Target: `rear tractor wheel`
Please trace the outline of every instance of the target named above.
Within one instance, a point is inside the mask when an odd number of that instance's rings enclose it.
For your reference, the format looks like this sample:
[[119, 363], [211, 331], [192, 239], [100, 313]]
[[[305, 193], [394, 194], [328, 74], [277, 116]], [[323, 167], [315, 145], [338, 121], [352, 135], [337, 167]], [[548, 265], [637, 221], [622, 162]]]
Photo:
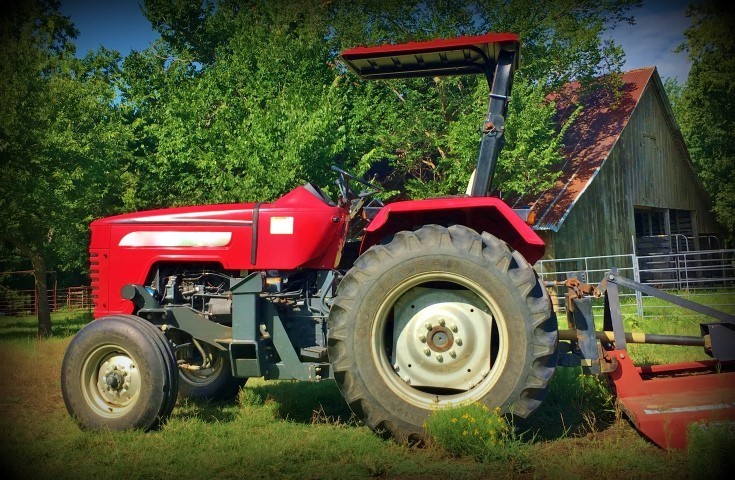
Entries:
[[353, 411], [373, 429], [391, 432], [398, 440], [417, 441], [424, 437], [423, 424], [434, 409], [471, 402], [482, 402], [491, 408], [499, 407], [520, 417], [526, 417], [541, 404], [556, 366], [557, 331], [547, 292], [539, 282], [532, 268], [518, 252], [511, 252], [504, 243], [486, 232], [481, 235], [466, 227], [428, 225], [414, 232], [398, 232], [388, 244], [373, 246], [362, 255], [341, 282], [329, 319], [329, 354], [339, 387]]
[[109, 316], [92, 322], [79, 331], [70, 344], [63, 360], [61, 382], [63, 396], [68, 412], [81, 427], [97, 430], [153, 429], [163, 423], [170, 414], [176, 399], [178, 388], [178, 380], [173, 354], [168, 343], [160, 332], [142, 319], [130, 316]]

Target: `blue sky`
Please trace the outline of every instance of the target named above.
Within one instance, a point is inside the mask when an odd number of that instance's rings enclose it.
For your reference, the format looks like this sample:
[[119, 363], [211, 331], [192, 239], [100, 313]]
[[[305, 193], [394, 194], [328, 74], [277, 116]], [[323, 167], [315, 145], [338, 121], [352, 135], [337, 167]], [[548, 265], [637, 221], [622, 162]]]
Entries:
[[[689, 26], [689, 20], [685, 15], [688, 0], [645, 0], [642, 8], [636, 9], [630, 13], [636, 18], [636, 25], [620, 25], [608, 34], [622, 45], [626, 53], [625, 69], [656, 65], [662, 78], [674, 76], [682, 83], [686, 80], [690, 66], [685, 53], [675, 53], [674, 49], [683, 41], [683, 31]], [[117, 50], [126, 56], [132, 49], [139, 50], [146, 48], [157, 35], [151, 28], [149, 23], [141, 13], [137, 0], [62, 0], [62, 13], [70, 16], [80, 33], [77, 42], [78, 55], [82, 56], [91, 49], [95, 49], [101, 45], [107, 48]]]

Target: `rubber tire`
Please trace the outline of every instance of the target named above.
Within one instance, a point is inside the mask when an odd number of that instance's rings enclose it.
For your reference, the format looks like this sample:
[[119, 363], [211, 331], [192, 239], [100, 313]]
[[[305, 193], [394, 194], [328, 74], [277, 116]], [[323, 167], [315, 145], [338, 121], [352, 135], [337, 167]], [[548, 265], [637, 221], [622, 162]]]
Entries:
[[381, 304], [390, 292], [412, 276], [434, 271], [455, 272], [481, 285], [501, 308], [508, 337], [507, 357], [490, 390], [483, 397], [470, 399], [485, 403], [489, 408], [501, 407], [502, 411], [524, 418], [539, 406], [545, 396], [557, 362], [557, 326], [552, 313], [548, 294], [539, 282], [532, 268], [519, 252], [511, 252], [505, 243], [487, 233], [480, 235], [472, 229], [457, 225], [447, 228], [437, 225], [427, 225], [414, 232], [400, 231], [388, 243], [373, 246], [361, 255], [340, 283], [329, 317], [328, 330], [328, 352], [338, 386], [353, 412], [372, 429], [390, 433], [398, 441], [421, 442], [425, 435], [423, 424], [436, 406], [417, 406], [398, 395], [382, 376], [387, 375], [376, 363], [372, 348], [372, 330]]
[[221, 354], [222, 366], [213, 377], [204, 383], [197, 383], [190, 380], [183, 372], [179, 371], [179, 395], [183, 398], [218, 400], [229, 400], [236, 397], [241, 387], [245, 385], [247, 378], [241, 378], [233, 377], [231, 371], [231, 364], [229, 358], [221, 352], [217, 352]]
[[[95, 430], [122, 430], [135, 429], [150, 430], [160, 427], [170, 414], [177, 396], [178, 378], [171, 348], [158, 329], [145, 320], [130, 315], [116, 315], [101, 318], [90, 323], [77, 333], [67, 349], [62, 364], [61, 380], [62, 394], [68, 412], [81, 428]], [[117, 417], [104, 417], [97, 412], [86, 402], [83, 391], [84, 387], [82, 378], [85, 361], [99, 346], [109, 346], [119, 348], [128, 352], [141, 373], [139, 397], [127, 412]]]
[[168, 378], [170, 381], [170, 387], [166, 389], [168, 393], [168, 397], [161, 411], [160, 417], [166, 419], [170, 416], [175, 406], [181, 384], [178, 373], [179, 369], [171, 343], [159, 327], [144, 319], [135, 315], [119, 314], [108, 316], [108, 317], [129, 319], [139, 325], [151, 334], [152, 338], [156, 339], [158, 347], [165, 359]]

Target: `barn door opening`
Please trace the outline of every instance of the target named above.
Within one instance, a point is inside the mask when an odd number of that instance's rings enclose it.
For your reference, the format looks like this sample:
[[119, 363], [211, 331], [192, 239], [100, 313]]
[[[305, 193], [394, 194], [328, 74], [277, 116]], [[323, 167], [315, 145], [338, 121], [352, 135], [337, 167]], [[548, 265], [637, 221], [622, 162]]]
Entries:
[[636, 255], [646, 255], [689, 252], [697, 249], [694, 218], [693, 212], [689, 210], [656, 208], [650, 207], [636, 206], [634, 210], [636, 237]]

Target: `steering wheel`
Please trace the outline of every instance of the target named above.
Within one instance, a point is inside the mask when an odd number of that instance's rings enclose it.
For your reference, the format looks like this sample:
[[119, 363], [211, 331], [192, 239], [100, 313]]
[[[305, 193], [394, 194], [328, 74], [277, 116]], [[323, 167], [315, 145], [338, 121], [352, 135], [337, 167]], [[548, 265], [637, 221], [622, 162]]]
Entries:
[[[340, 193], [345, 200], [351, 200], [355, 198], [365, 198], [383, 190], [381, 187], [373, 184], [353, 174], [333, 165], [331, 166], [331, 170], [339, 173], [339, 177], [336, 183], [340, 191]], [[361, 190], [360, 193], [356, 194], [349, 188], [349, 180], [353, 180], [370, 188], [372, 190]]]
[[[339, 178], [335, 181], [339, 189], [341, 198], [340, 203], [345, 206], [348, 206], [350, 213], [350, 218], [354, 218], [364, 205], [366, 198], [383, 190], [382, 188], [336, 166], [331, 166], [331, 170], [339, 173]], [[350, 179], [364, 185], [370, 189], [362, 190], [357, 195], [350, 189], [349, 182]], [[378, 201], [381, 205], [383, 203]]]

